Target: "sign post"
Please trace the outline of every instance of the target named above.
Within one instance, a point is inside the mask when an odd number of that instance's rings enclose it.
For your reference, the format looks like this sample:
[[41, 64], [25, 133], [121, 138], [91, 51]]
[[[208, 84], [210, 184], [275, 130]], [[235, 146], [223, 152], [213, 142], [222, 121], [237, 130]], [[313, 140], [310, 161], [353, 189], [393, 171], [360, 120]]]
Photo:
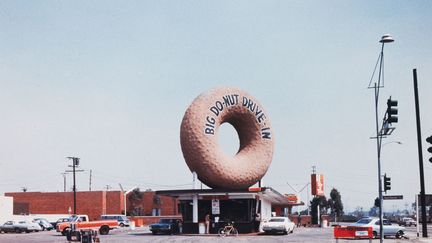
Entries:
[[212, 214], [215, 215], [219, 215], [220, 213], [220, 203], [219, 199], [212, 199]]

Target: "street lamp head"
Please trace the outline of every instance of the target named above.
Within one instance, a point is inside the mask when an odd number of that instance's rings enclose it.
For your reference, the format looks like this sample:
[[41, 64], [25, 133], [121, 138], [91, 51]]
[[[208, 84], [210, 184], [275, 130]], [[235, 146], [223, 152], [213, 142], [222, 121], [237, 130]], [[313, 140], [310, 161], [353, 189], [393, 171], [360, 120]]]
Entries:
[[394, 42], [394, 40], [392, 36], [388, 34], [385, 34], [385, 36], [384, 34], [379, 42], [384, 43], [389, 43]]

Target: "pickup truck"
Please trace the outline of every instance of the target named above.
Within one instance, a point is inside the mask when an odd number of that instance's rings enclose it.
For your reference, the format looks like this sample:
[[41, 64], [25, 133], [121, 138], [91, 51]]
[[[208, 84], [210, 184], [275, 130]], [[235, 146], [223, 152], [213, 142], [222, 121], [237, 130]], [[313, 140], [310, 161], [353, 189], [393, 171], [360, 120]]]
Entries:
[[87, 215], [72, 215], [68, 222], [65, 222], [57, 224], [56, 229], [57, 232], [61, 232], [62, 235], [66, 235], [67, 231], [72, 230], [78, 231], [83, 230], [91, 229], [94, 230], [98, 230], [101, 235], [105, 235], [108, 234], [111, 229], [118, 228], [118, 222], [115, 220], [92, 221], [89, 221], [89, 219]]

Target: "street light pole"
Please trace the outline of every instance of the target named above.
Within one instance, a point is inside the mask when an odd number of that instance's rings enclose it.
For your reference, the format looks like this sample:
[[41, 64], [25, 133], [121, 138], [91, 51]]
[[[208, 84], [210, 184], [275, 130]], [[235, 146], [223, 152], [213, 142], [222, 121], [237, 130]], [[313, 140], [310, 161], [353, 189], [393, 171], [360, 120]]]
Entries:
[[[384, 238], [383, 229], [383, 200], [382, 189], [381, 166], [381, 154], [382, 136], [384, 136], [380, 133], [378, 113], [379, 94], [380, 88], [384, 88], [384, 77], [383, 73], [384, 67], [383, 68], [384, 60], [384, 44], [393, 42], [395, 40], [389, 35], [384, 35], [379, 42], [382, 43], [381, 53], [380, 54], [380, 61], [378, 77], [378, 83], [374, 82], [375, 102], [375, 111], [376, 133], [377, 154], [378, 174], [378, 186], [379, 200], [380, 202], [379, 207], [380, 229], [380, 242], [382, 243]], [[383, 83], [381, 86], [381, 79], [383, 79]]]

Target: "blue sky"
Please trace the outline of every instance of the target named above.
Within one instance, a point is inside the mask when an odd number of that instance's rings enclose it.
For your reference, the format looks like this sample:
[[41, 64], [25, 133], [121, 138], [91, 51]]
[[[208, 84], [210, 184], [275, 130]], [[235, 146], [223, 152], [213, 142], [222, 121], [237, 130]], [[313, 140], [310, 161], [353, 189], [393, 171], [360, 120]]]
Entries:
[[[406, 200], [387, 202], [386, 208], [401, 207], [414, 201], [414, 196], [419, 190], [417, 145], [412, 77], [412, 68], [418, 69], [423, 140], [432, 134], [431, 98], [432, 56], [432, 2], [426, 1], [119, 1], [0, 1], [0, 150], [0, 192], [17, 191], [24, 186], [33, 191], [63, 191], [62, 173], [68, 165], [67, 156], [78, 156], [85, 171], [78, 175], [78, 190], [88, 190], [89, 170], [92, 170], [92, 190], [102, 189], [107, 185], [116, 190], [120, 182], [126, 187], [138, 185], [143, 189], [165, 189], [186, 188], [192, 178], [181, 152], [179, 138], [180, 125], [184, 112], [195, 97], [205, 90], [220, 86], [236, 86], [253, 95], [266, 108], [272, 123], [276, 144], [273, 161], [263, 181], [283, 193], [292, 192], [287, 182], [300, 188], [307, 182], [313, 165], [325, 175], [327, 195], [333, 186], [338, 189], [348, 211], [359, 207], [370, 209], [377, 194], [376, 144], [368, 138], [375, 134], [373, 91], [366, 89], [381, 47], [378, 41], [383, 34], [391, 33], [397, 41], [385, 46], [385, 88], [381, 90], [380, 117], [385, 113], [385, 101], [390, 95], [399, 101], [399, 122], [393, 135], [383, 142], [402, 141], [402, 146], [392, 142], [383, 147], [382, 170], [392, 177], [392, 194], [403, 194]], [[238, 148], [233, 130], [224, 125], [220, 139], [227, 150]], [[427, 193], [431, 193], [432, 166], [424, 143], [424, 161]], [[68, 174], [67, 182], [69, 189], [73, 178]]]

